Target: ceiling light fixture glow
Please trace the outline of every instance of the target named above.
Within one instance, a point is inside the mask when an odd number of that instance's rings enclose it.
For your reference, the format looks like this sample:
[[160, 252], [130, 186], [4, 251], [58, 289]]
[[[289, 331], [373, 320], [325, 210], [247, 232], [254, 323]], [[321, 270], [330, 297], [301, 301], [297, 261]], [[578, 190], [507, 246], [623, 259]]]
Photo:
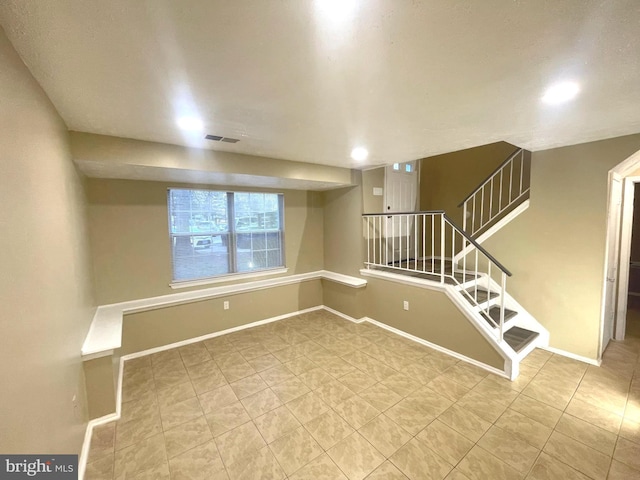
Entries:
[[204, 130], [204, 125], [202, 120], [196, 117], [180, 117], [176, 122], [178, 127], [182, 130], [199, 132]]
[[334, 22], [339, 22], [350, 19], [353, 15], [357, 5], [357, 0], [316, 0], [315, 4], [318, 11], [319, 11], [324, 15], [326, 20]]
[[542, 98], [543, 102], [550, 105], [554, 105], [567, 102], [575, 98], [581, 89], [577, 83], [568, 81], [555, 84], [548, 88]]
[[362, 147], [357, 147], [352, 150], [351, 154], [351, 158], [354, 160], [359, 161], [363, 161], [367, 159], [369, 154], [369, 153], [366, 148]]

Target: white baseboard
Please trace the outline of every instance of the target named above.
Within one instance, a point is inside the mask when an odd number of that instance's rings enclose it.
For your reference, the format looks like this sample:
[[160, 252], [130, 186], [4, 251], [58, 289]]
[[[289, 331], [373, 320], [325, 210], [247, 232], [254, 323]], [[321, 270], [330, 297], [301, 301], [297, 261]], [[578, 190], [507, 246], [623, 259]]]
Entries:
[[116, 391], [116, 412], [92, 420], [88, 422], [79, 459], [79, 463], [78, 480], [83, 480], [86, 469], [93, 430], [97, 426], [114, 421], [119, 420], [121, 415], [122, 393], [123, 374], [125, 361], [137, 358], [183, 346], [235, 332], [274, 322], [302, 314], [324, 309], [342, 317], [346, 319], [357, 323], [362, 322], [345, 315], [321, 305], [306, 309], [258, 321], [205, 335], [142, 351], [126, 355], [120, 357], [118, 376]]
[[203, 341], [220, 336], [263, 325], [306, 313], [323, 309], [325, 307], [321, 305], [306, 309], [250, 323], [220, 331], [188, 339], [130, 354], [121, 357], [121, 360], [129, 360], [187, 345]]
[[419, 337], [414, 336], [410, 334], [368, 317], [364, 317], [364, 320], [386, 330], [413, 341], [420, 344], [428, 347], [483, 369], [499, 376], [509, 379], [509, 376], [503, 371], [494, 367], [487, 365], [476, 360], [427, 341]]
[[548, 346], [540, 346], [539, 348], [550, 352], [556, 354], [572, 359], [592, 365], [600, 367], [602, 362], [601, 360], [594, 359], [587, 357], [582, 356], [566, 351], [552, 347]]
[[321, 308], [331, 313], [351, 322], [356, 323], [362, 323], [366, 320], [364, 318], [358, 319], [356, 319], [343, 313], [326, 306], [322, 305]]
[[356, 288], [362, 288], [366, 286], [366, 280], [359, 278], [324, 270], [284, 276], [268, 279], [208, 288], [134, 300], [100, 306], [95, 310], [92, 322], [82, 347], [83, 359], [91, 359], [112, 355], [113, 351], [121, 348], [123, 319], [124, 315], [195, 302], [289, 285], [315, 280], [327, 280]]
[[89, 421], [86, 428], [78, 465], [78, 479], [83, 480], [85, 474], [89, 453], [93, 429], [96, 427], [119, 419], [119, 414], [112, 413], [99, 418]]
[[468, 363], [505, 378], [510, 378], [505, 372], [453, 351], [447, 349], [370, 318], [366, 317], [356, 319], [324, 305], [314, 307], [274, 317], [217, 332], [130, 354], [120, 357], [116, 394], [116, 412], [88, 422], [79, 461], [79, 480], [83, 480], [88, 458], [93, 430], [96, 426], [119, 420], [121, 413], [123, 373], [125, 361], [145, 356], [183, 346], [235, 332], [274, 322], [313, 311], [325, 310], [353, 323], [362, 323], [366, 321], [393, 333]]

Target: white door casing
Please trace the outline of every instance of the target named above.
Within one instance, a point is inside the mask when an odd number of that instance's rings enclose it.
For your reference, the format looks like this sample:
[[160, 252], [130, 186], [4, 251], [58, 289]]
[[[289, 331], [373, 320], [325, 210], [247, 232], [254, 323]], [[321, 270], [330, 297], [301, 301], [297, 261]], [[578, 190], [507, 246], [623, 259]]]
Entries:
[[633, 229], [635, 190], [636, 183], [640, 183], [640, 176], [629, 176], [624, 179], [623, 203], [622, 207], [620, 247], [620, 255], [618, 277], [618, 287], [617, 310], [614, 333], [614, 338], [619, 341], [624, 340], [626, 328], [626, 319], [629, 290], [629, 282], [631, 255], [631, 248]]
[[615, 322], [617, 307], [618, 266], [619, 262], [622, 198], [622, 178], [616, 174], [611, 174], [610, 180], [609, 197], [607, 212], [607, 230], [606, 249], [607, 255], [605, 259], [605, 277], [603, 315], [600, 350], [600, 357], [613, 336], [613, 329]]
[[[623, 340], [626, 323], [629, 266], [630, 254], [631, 233], [633, 220], [633, 194], [631, 190], [634, 186], [629, 183], [640, 183], [640, 177], [634, 176], [640, 167], [640, 149], [609, 171], [609, 194], [608, 213], [611, 202], [611, 186], [612, 178], [625, 179], [625, 197], [622, 216], [620, 222], [621, 226], [616, 230], [621, 231], [619, 257], [616, 263], [618, 267], [617, 303], [616, 328], [615, 335], [617, 340]], [[601, 324], [599, 352], [601, 356], [604, 349], [603, 344], [607, 292], [607, 282], [608, 264], [611, 246], [609, 244], [610, 231], [608, 229], [606, 238], [605, 253], [605, 268], [604, 272], [601, 305]], [[609, 217], [606, 225], [609, 227]]]

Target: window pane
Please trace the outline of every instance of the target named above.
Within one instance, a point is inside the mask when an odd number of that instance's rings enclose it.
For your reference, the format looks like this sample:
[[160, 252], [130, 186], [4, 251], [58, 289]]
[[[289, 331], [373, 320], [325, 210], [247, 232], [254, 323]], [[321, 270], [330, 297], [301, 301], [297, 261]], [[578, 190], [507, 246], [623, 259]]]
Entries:
[[[281, 267], [284, 261], [283, 246], [282, 218], [280, 210], [282, 203], [282, 195], [269, 193], [237, 192], [228, 192], [182, 189], [170, 189], [168, 197], [170, 238], [172, 251], [173, 281], [182, 281], [208, 278], [230, 273], [242, 272]], [[229, 201], [233, 201], [234, 213], [232, 219], [228, 207]], [[236, 248], [230, 249], [230, 244]]]
[[[237, 271], [244, 272], [282, 266], [282, 256], [280, 251], [282, 247], [280, 227], [279, 198], [278, 194], [260, 193], [235, 193], [234, 197], [236, 237]], [[277, 250], [277, 255], [272, 254], [269, 250]]]
[[278, 194], [260, 193], [250, 193], [239, 192], [234, 193], [235, 225], [237, 232], [276, 230], [280, 228], [280, 216], [278, 210]]
[[223, 234], [211, 235], [175, 236], [172, 239], [174, 281], [199, 279], [229, 273], [228, 234]]
[[169, 200], [171, 233], [183, 234], [188, 233], [212, 233], [228, 231], [227, 212], [227, 192], [179, 189], [171, 189]]
[[281, 246], [280, 238], [280, 234], [279, 232], [276, 232], [272, 233], [267, 233], [266, 238], [267, 244], [266, 248], [271, 249], [277, 249], [279, 250]]

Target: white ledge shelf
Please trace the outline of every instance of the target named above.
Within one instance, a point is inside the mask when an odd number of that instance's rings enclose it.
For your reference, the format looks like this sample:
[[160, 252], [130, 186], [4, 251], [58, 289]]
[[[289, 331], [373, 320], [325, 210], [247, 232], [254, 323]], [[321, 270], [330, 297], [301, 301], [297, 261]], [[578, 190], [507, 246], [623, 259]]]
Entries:
[[361, 288], [367, 285], [367, 280], [324, 270], [268, 279], [202, 289], [165, 295], [101, 306], [97, 308], [88, 333], [82, 348], [82, 356], [84, 361], [109, 355], [122, 346], [122, 331], [123, 315], [162, 308], [235, 294], [248, 292], [276, 287], [320, 279], [325, 279], [355, 288]]

